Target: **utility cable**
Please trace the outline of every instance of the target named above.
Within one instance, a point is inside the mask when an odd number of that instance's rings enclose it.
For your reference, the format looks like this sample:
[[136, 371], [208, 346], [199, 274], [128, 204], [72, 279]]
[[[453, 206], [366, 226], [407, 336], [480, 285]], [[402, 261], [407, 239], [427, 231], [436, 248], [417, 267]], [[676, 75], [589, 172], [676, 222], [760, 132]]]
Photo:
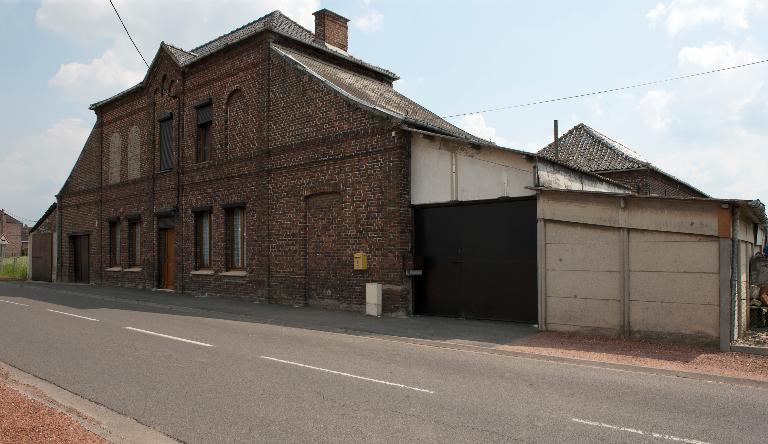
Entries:
[[702, 76], [708, 75], [725, 71], [748, 67], [768, 62], [768, 58], [757, 61], [716, 69], [708, 71], [653, 81], [596, 91], [561, 97], [534, 101], [520, 104], [488, 109], [477, 111], [442, 116], [442, 118], [453, 118], [476, 114], [480, 114], [525, 107], [586, 97], [590, 96], [636, 88], [653, 85]]
[[136, 50], [147, 67], [150, 68], [146, 60], [133, 39], [115, 6], [112, 0], [108, 0], [117, 16], [127, 35]]

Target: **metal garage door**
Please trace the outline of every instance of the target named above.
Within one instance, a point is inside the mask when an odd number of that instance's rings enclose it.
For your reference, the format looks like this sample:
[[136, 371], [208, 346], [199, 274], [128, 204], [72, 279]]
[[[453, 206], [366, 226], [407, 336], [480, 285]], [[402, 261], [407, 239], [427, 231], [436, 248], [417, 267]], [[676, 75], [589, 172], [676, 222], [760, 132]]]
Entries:
[[471, 204], [456, 206], [420, 208], [415, 210], [415, 254], [423, 258], [423, 275], [415, 280], [415, 313], [420, 314], [537, 323], [536, 203], [535, 199]]

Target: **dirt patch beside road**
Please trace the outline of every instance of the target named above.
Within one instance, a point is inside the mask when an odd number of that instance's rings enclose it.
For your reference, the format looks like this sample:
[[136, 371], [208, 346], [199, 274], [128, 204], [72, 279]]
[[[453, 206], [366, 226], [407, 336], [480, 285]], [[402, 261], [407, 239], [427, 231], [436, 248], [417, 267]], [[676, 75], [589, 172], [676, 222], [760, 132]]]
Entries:
[[671, 370], [768, 381], [768, 356], [760, 356], [743, 353], [721, 352], [715, 349], [682, 345], [586, 336], [548, 332], [543, 332], [506, 345], [498, 346], [499, 349], [546, 355], [590, 360]]
[[4, 444], [31, 443], [83, 443], [102, 444], [108, 442], [91, 432], [66, 414], [51, 407], [38, 400], [33, 399], [4, 383], [8, 375], [0, 374], [0, 443]]

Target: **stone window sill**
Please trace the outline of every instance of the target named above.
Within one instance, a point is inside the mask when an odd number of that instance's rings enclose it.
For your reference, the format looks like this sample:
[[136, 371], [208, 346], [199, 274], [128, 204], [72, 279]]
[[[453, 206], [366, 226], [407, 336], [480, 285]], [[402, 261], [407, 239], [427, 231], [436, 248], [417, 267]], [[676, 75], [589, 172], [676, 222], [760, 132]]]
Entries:
[[221, 272], [220, 274], [221, 276], [240, 277], [245, 277], [248, 275], [247, 271], [241, 270], [229, 270], [231, 271]]
[[140, 267], [130, 267], [132, 268], [127, 268], [122, 271], [126, 272], [142, 272], [144, 268]]
[[119, 272], [123, 271], [123, 268], [121, 267], [109, 267], [108, 269], [107, 267], [105, 271], [112, 272]]
[[205, 270], [195, 270], [191, 271], [190, 275], [213, 275], [215, 271], [211, 270], [203, 269]]

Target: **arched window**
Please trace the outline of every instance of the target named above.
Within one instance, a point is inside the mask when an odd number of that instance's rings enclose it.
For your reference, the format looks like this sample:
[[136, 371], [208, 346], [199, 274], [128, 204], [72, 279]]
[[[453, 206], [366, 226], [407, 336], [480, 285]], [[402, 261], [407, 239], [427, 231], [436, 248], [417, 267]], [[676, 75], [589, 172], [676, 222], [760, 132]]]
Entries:
[[165, 73], [162, 77], [160, 88], [160, 89], [161, 96], [164, 96], [166, 92], [166, 88], [167, 76]]
[[113, 184], [120, 181], [121, 153], [121, 137], [119, 133], [114, 133], [111, 137], [110, 141], [109, 160], [108, 179], [108, 183]]
[[127, 180], [135, 179], [140, 176], [140, 159], [141, 155], [140, 150], [140, 141], [141, 133], [138, 126], [134, 126], [129, 130], [127, 153], [126, 157], [127, 163], [124, 169], [125, 171], [125, 176]]
[[238, 89], [232, 91], [227, 99], [226, 104], [225, 124], [226, 128], [225, 143], [229, 152], [241, 149], [245, 140], [245, 127], [244, 123], [245, 103], [245, 99], [242, 90]]

